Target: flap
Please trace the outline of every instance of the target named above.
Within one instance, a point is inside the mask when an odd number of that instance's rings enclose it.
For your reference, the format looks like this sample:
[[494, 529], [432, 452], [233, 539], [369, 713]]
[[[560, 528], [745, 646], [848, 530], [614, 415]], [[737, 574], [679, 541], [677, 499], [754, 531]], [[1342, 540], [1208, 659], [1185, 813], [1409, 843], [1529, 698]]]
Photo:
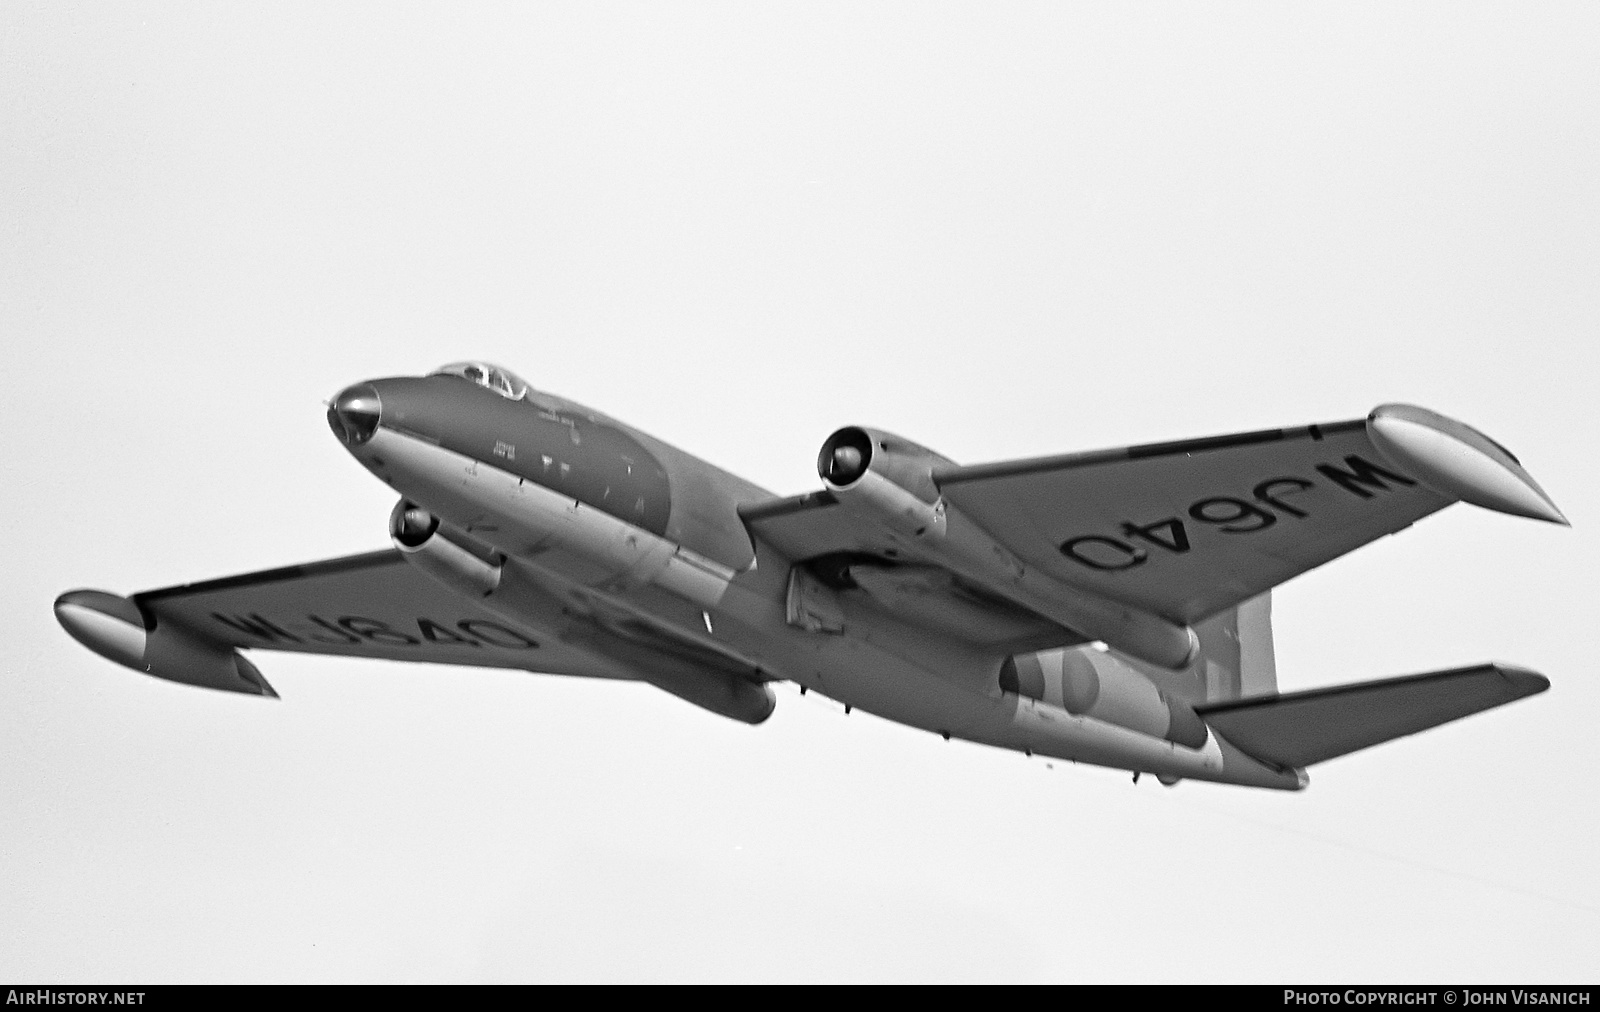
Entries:
[[1499, 663], [1284, 694], [1275, 694], [1195, 707], [1197, 713], [1229, 742], [1254, 757], [1284, 768], [1304, 767], [1411, 734], [1547, 690], [1548, 678], [1531, 671]]

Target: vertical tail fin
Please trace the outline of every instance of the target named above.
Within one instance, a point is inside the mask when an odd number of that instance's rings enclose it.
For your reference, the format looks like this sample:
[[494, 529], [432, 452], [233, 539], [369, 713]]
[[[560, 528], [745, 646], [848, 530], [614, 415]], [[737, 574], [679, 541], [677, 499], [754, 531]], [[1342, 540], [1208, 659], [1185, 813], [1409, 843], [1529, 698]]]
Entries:
[[1195, 705], [1226, 702], [1245, 697], [1274, 693], [1277, 689], [1275, 658], [1271, 621], [1271, 597], [1269, 591], [1198, 623], [1194, 626], [1200, 645], [1199, 655], [1188, 668], [1177, 672], [1163, 669], [1129, 658], [1122, 658], [1168, 693]]
[[1203, 702], [1211, 703], [1275, 692], [1277, 688], [1275, 658], [1271, 619], [1271, 591], [1246, 601], [1197, 625], [1196, 630], [1201, 646], [1200, 665], [1203, 671]]

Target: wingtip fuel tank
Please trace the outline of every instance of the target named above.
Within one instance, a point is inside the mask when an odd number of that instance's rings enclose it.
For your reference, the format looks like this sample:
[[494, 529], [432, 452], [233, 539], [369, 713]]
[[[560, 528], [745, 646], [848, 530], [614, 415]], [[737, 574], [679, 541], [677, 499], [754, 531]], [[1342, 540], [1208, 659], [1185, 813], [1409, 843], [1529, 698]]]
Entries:
[[74, 590], [61, 595], [54, 603], [54, 614], [65, 631], [88, 649], [129, 669], [175, 682], [278, 699], [278, 694], [250, 661], [228, 646], [211, 643], [175, 626], [164, 624], [150, 629], [136, 604], [126, 598], [99, 590]]
[[1490, 510], [1571, 526], [1549, 496], [1504, 447], [1470, 426], [1427, 409], [1407, 404], [1384, 404], [1373, 410], [1366, 421], [1371, 442], [1389, 459], [1437, 491]]

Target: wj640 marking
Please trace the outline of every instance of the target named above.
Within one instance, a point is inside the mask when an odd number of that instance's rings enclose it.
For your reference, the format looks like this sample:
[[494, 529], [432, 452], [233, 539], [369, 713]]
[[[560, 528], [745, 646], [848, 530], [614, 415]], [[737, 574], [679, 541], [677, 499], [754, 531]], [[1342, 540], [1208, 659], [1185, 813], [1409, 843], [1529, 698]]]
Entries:
[[486, 646], [507, 649], [536, 649], [540, 644], [525, 635], [494, 621], [479, 619], [460, 619], [452, 625], [423, 616], [415, 619], [416, 634], [398, 628], [383, 620], [357, 615], [343, 615], [334, 620], [307, 613], [303, 623], [296, 620], [269, 619], [257, 613], [226, 615], [214, 611], [211, 618], [234, 631], [272, 645], [360, 646], [367, 643], [400, 647], [451, 645], [479, 648]]
[[[1317, 487], [1317, 483], [1301, 477], [1279, 476], [1256, 483], [1250, 491], [1254, 501], [1232, 496], [1207, 496], [1188, 505], [1187, 517], [1228, 534], [1249, 534], [1266, 530], [1277, 523], [1281, 514], [1301, 521], [1312, 515], [1291, 498]], [[1132, 569], [1150, 560], [1146, 545], [1176, 555], [1191, 551], [1190, 535], [1182, 517], [1171, 516], [1148, 523], [1122, 522], [1119, 537], [1092, 534], [1071, 538], [1061, 543], [1059, 550], [1068, 558], [1091, 569], [1108, 572]], [[1371, 499], [1379, 492], [1390, 491], [1389, 481], [1399, 486], [1414, 486], [1417, 482], [1355, 455], [1347, 455], [1343, 467], [1335, 464], [1316, 465], [1316, 471], [1336, 486], [1361, 499]]]

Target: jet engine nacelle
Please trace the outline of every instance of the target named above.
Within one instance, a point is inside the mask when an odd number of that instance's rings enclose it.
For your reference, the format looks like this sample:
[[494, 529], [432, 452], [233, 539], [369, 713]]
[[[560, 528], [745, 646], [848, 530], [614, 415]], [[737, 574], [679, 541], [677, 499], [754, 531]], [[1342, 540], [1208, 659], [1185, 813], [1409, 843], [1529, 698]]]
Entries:
[[853, 426], [839, 429], [824, 442], [818, 457], [818, 472], [828, 490], [844, 501], [859, 504], [878, 514], [884, 523], [900, 534], [918, 538], [943, 536], [946, 529], [946, 509], [932, 476], [933, 466], [953, 462], [911, 441], [879, 430]]
[[1170, 669], [1183, 669], [1198, 655], [1198, 640], [1192, 629], [1061, 584], [1021, 560], [985, 530], [945, 503], [934, 479], [934, 467], [955, 462], [908, 440], [883, 431], [851, 426], [836, 431], [824, 443], [818, 457], [818, 472], [826, 487], [841, 503], [885, 528], [904, 550], [901, 561], [920, 561], [946, 568], [993, 592], [1090, 639], [1100, 640], [1133, 656]]
[[230, 646], [211, 642], [188, 630], [171, 624], [149, 626], [135, 603], [127, 598], [97, 590], [75, 590], [59, 596], [53, 608], [58, 621], [73, 638], [99, 655], [138, 672], [179, 683], [276, 698], [277, 694], [250, 661]]
[[[524, 568], [502, 556], [489, 560], [445, 537], [439, 519], [425, 509], [402, 499], [390, 514], [390, 534], [405, 560], [456, 593], [481, 602], [483, 606], [515, 623], [529, 613], [561, 613], [559, 601], [552, 606], [551, 592], [529, 579]], [[705, 669], [603, 631], [598, 627], [580, 631], [584, 645], [626, 673], [707, 710], [748, 724], [759, 724], [772, 714], [777, 701], [770, 687], [719, 671]]]
[[470, 598], [483, 598], [493, 594], [500, 586], [503, 568], [499, 561], [488, 561], [438, 534], [440, 523], [438, 518], [426, 510], [402, 499], [395, 507], [390, 516], [390, 533], [395, 546], [408, 561], [454, 591]]

